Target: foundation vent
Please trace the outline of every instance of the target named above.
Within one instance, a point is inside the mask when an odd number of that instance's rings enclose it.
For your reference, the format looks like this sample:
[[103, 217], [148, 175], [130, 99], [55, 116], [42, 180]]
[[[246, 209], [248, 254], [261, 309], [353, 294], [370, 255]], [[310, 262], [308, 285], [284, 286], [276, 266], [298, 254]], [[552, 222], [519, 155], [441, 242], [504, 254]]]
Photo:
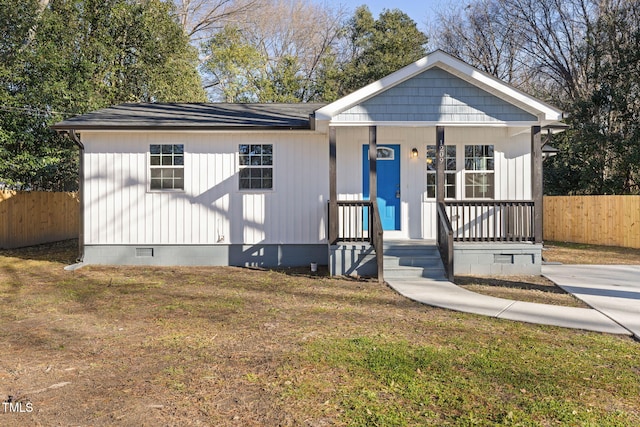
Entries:
[[499, 264], [513, 264], [513, 256], [509, 254], [494, 254], [494, 263]]
[[144, 257], [153, 257], [153, 248], [136, 248], [136, 256], [137, 258]]

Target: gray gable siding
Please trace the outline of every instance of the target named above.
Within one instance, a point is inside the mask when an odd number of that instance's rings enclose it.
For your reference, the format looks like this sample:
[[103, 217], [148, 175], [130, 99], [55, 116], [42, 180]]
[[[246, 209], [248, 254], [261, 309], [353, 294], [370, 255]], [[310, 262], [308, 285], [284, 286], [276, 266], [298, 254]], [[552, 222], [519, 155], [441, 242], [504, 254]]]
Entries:
[[403, 121], [413, 122], [417, 121], [434, 122], [525, 122], [537, 121], [537, 117], [439, 68], [434, 67], [375, 96], [337, 115], [333, 120], [338, 122]]

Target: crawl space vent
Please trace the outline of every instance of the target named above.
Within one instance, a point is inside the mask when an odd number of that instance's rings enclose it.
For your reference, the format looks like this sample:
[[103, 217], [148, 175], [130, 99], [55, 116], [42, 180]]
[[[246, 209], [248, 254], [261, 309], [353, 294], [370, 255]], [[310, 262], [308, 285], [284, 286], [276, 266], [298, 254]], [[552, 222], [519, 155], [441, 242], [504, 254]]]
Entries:
[[494, 263], [499, 264], [512, 264], [513, 262], [513, 255], [507, 254], [495, 254], [494, 257]]
[[136, 248], [136, 257], [153, 257], [153, 248]]

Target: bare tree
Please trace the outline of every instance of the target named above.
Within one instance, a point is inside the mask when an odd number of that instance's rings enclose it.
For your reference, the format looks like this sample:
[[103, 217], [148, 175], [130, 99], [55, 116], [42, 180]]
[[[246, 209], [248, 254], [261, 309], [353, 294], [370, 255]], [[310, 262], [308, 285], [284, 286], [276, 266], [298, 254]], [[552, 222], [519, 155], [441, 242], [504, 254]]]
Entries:
[[336, 40], [342, 27], [342, 23], [346, 15], [342, 8], [332, 8], [325, 4], [321, 4], [310, 0], [273, 0], [258, 12], [251, 15], [249, 20], [250, 24], [246, 29], [253, 45], [260, 46], [271, 62], [287, 56], [296, 57], [300, 67], [300, 71], [308, 80], [313, 76], [323, 56]]
[[557, 91], [555, 98], [573, 99], [586, 93], [592, 85], [588, 77], [588, 68], [593, 59], [589, 57], [589, 50], [584, 49], [584, 44], [593, 28], [598, 15], [600, 1], [596, 0], [497, 0], [505, 13], [505, 24], [513, 26], [523, 39], [522, 50], [531, 71], [536, 77], [537, 90]]
[[566, 122], [572, 127], [553, 140], [562, 153], [545, 165], [547, 182], [545, 188], [556, 194], [607, 194], [640, 192], [640, 101], [640, 50], [640, 2], [636, 0], [477, 0], [465, 9], [445, 15], [445, 25], [435, 35], [440, 47], [453, 53], [481, 68], [563, 108], [570, 115]]
[[246, 14], [260, 9], [265, 2], [264, 0], [174, 0], [176, 8], [178, 20], [185, 32], [194, 43], [198, 43], [208, 38], [227, 23], [233, 20], [243, 20]]
[[[259, 85], [275, 80], [278, 70], [293, 73], [298, 87], [293, 98], [303, 101], [315, 99], [314, 86], [314, 79], [323, 59], [331, 49], [340, 33], [345, 15], [343, 8], [335, 8], [309, 0], [269, 0], [263, 2], [259, 8], [248, 9], [241, 20], [227, 20], [227, 26], [234, 29], [227, 33], [236, 37], [240, 36], [240, 40], [233, 40], [234, 44], [243, 48], [237, 49], [238, 55], [249, 53], [255, 58], [245, 61], [255, 69], [239, 73], [245, 76], [251, 76], [245, 80], [254, 85], [252, 99], [264, 101], [272, 99], [268, 96], [264, 98]], [[224, 61], [238, 61], [240, 57], [233, 57], [233, 53], [226, 49], [223, 55], [210, 43], [204, 52], [205, 67], [210, 73], [208, 84], [214, 87], [214, 96], [229, 99], [228, 94], [222, 94], [215, 86], [221, 89], [232, 86], [221, 80], [232, 77], [227, 72], [215, 72], [226, 68]], [[217, 44], [224, 44], [224, 40], [217, 39]]]
[[498, 2], [494, 0], [480, 0], [463, 7], [456, 7], [438, 16], [443, 25], [431, 33], [432, 43], [484, 71], [517, 86], [523, 84], [524, 73], [521, 55], [522, 35], [511, 25], [504, 25], [508, 20]]
[[589, 86], [587, 69], [591, 59], [583, 46], [592, 30], [602, 4], [614, 0], [478, 0], [461, 9], [441, 15], [444, 25], [433, 34], [438, 47], [443, 48], [493, 75], [532, 92], [552, 93], [554, 98], [573, 99]]

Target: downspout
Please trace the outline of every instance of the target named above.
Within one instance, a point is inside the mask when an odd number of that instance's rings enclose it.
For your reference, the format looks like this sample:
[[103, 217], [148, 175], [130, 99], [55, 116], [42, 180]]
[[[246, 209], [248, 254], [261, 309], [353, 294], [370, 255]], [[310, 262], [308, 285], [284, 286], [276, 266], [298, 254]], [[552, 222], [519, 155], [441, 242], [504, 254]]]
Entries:
[[80, 135], [73, 129], [72, 130], [60, 132], [63, 136], [66, 136], [74, 142], [79, 147], [79, 180], [78, 182], [79, 186], [78, 190], [79, 206], [79, 216], [78, 220], [79, 224], [78, 255], [76, 262], [78, 263], [82, 263], [84, 259], [84, 183], [84, 152], [85, 148], [80, 139]]

